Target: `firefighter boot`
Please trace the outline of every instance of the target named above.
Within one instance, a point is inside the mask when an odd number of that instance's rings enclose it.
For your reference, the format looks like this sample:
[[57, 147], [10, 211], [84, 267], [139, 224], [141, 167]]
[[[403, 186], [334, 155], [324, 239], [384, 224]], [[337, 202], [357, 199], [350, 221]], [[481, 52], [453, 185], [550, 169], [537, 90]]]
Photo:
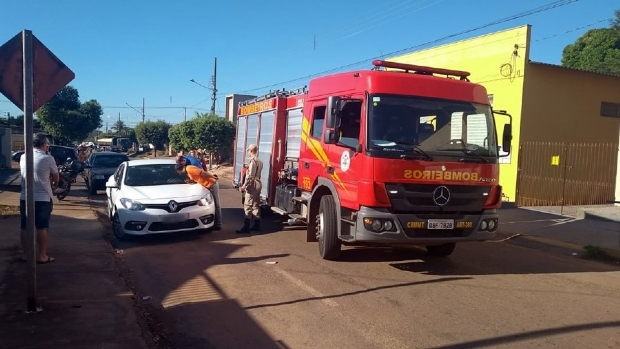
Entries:
[[237, 234], [245, 234], [250, 233], [250, 224], [251, 220], [249, 218], [245, 218], [244, 221], [244, 225], [241, 229], [237, 230], [236, 231]]
[[258, 218], [254, 217], [253, 224], [250, 230], [253, 231], [259, 231], [261, 230], [260, 225], [260, 218]]

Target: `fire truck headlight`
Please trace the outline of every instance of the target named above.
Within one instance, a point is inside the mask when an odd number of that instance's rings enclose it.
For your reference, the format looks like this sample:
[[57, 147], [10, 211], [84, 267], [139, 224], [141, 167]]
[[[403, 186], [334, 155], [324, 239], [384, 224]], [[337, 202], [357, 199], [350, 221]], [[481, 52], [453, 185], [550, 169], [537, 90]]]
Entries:
[[394, 225], [392, 221], [390, 220], [386, 220], [383, 224], [383, 226], [384, 230], [389, 231], [393, 229], [394, 227]]
[[486, 220], [483, 220], [480, 224], [480, 230], [486, 230], [488, 226], [488, 224]]
[[380, 231], [382, 229], [383, 225], [381, 221], [377, 219], [373, 219], [371, 224], [371, 228], [375, 231]]

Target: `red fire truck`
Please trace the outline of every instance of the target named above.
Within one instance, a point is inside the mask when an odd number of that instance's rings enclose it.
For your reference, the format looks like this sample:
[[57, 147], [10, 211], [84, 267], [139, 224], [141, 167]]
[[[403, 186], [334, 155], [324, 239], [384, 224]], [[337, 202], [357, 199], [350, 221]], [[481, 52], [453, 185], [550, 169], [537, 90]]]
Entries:
[[[501, 187], [499, 183], [499, 158], [509, 153], [512, 136], [512, 117], [504, 111], [493, 111], [485, 88], [468, 80], [469, 72], [412, 65], [386, 61], [373, 61], [374, 69], [353, 71], [316, 78], [310, 81], [309, 87], [293, 91], [278, 91], [239, 103], [233, 184], [238, 187], [243, 178], [243, 169], [247, 161], [245, 149], [252, 143], [259, 145], [259, 157], [264, 163], [262, 175], [263, 187], [261, 195], [264, 205], [275, 212], [289, 217], [289, 223], [301, 223], [307, 225], [307, 241], [317, 241], [321, 257], [332, 261], [339, 257], [342, 245], [386, 246], [424, 246], [430, 255], [449, 256], [459, 242], [488, 240], [496, 235], [498, 224], [497, 210], [501, 204]], [[504, 119], [501, 147], [499, 146], [494, 113]]]

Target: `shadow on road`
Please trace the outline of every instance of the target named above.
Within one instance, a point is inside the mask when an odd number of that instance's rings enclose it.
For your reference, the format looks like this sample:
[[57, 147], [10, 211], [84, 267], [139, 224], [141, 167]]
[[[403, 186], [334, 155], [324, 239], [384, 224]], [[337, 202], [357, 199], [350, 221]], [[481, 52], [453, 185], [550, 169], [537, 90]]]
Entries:
[[[249, 314], [238, 301], [230, 297], [207, 273], [209, 269], [219, 265], [253, 263], [271, 259], [288, 257], [287, 253], [258, 256], [234, 256], [236, 252], [249, 245], [243, 242], [257, 234], [239, 235], [234, 232], [243, 223], [243, 213], [241, 208], [234, 207], [235, 202], [227, 202], [222, 205], [224, 230], [204, 234], [193, 232], [139, 236], [127, 242], [117, 242], [111, 239], [114, 246], [124, 252], [116, 255], [122, 266], [122, 273], [139, 299], [149, 299], [141, 304], [151, 319], [151, 332], [164, 336], [174, 347], [191, 348], [213, 348], [226, 347], [278, 349], [288, 348], [283, 341], [272, 338]], [[110, 238], [112, 234], [104, 194], [90, 196], [90, 203]], [[282, 220], [275, 216], [270, 215], [263, 218], [261, 235], [274, 233], [281, 230]], [[184, 251], [175, 257], [170, 258], [169, 250]], [[234, 243], [223, 242], [232, 239], [239, 239]]]
[[[620, 321], [611, 321], [607, 322], [604, 322], [565, 326], [545, 329], [489, 338], [436, 347], [431, 347], [434, 349], [453, 349], [476, 348], [495, 347], [502, 345], [512, 344], [518, 342], [537, 339], [542, 340], [547, 337], [559, 335], [567, 333], [582, 332], [600, 329], [609, 328], [620, 327]], [[617, 340], [616, 345], [620, 343]]]

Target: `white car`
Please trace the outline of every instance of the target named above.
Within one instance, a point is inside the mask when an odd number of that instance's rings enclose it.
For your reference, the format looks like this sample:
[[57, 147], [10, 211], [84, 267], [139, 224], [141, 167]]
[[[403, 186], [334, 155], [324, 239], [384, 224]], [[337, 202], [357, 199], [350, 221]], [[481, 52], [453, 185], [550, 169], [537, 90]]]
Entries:
[[199, 184], [191, 184], [185, 183], [185, 178], [175, 171], [175, 159], [159, 159], [155, 160], [134, 160], [121, 163], [116, 171], [108, 180], [106, 184], [106, 191], [108, 200], [108, 214], [113, 226], [113, 233], [118, 240], [125, 240], [130, 236], [198, 230], [208, 230], [214, 226], [215, 209], [212, 195], [210, 191]]

